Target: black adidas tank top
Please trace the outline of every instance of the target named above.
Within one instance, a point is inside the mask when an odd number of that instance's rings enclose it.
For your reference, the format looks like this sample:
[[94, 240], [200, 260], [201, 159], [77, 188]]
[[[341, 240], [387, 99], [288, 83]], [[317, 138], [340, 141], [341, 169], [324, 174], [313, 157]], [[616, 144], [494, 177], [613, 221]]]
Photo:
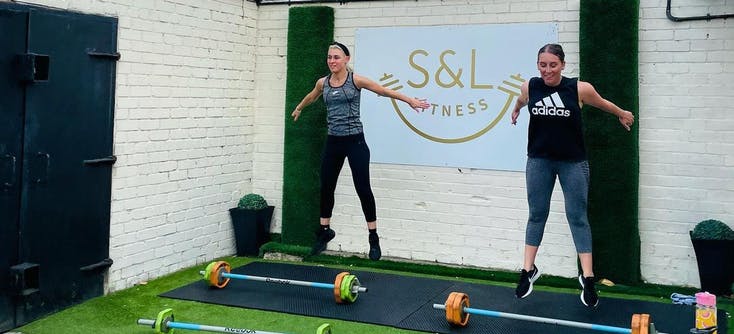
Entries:
[[577, 79], [563, 77], [559, 85], [554, 87], [547, 86], [541, 78], [534, 77], [530, 79], [528, 88], [529, 92], [528, 108], [530, 115], [528, 135], [528, 157], [572, 161], [582, 161], [587, 159], [583, 136], [581, 111], [579, 103]]

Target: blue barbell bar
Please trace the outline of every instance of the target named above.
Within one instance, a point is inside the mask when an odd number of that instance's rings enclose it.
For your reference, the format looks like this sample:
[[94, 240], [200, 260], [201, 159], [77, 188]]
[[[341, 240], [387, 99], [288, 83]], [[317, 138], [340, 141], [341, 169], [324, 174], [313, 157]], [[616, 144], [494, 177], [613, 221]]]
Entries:
[[[638, 331], [634, 331], [630, 328], [626, 328], [588, 323], [558, 319], [525, 315], [495, 311], [468, 307], [468, 296], [462, 293], [452, 292], [447, 300], [446, 304], [433, 304], [434, 309], [446, 310], [448, 308], [459, 307], [460, 319], [448, 320], [453, 325], [460, 326], [464, 326], [468, 320], [468, 314], [473, 314], [499, 318], [503, 318], [526, 321], [573, 327], [612, 333], [626, 333], [637, 334]], [[656, 331], [653, 323], [649, 323], [648, 334], [667, 334]], [[454, 294], [457, 298], [452, 298]]]
[[[278, 332], [271, 332], [249, 329], [214, 326], [170, 321], [166, 321], [166, 326], [169, 330], [161, 333], [168, 333], [172, 329], [177, 329], [212, 332], [229, 333], [241, 333], [264, 334], [285, 334]], [[155, 326], [156, 321], [151, 319], [138, 319], [137, 324], [142, 325]]]
[[[285, 279], [268, 277], [264, 277], [249, 275], [236, 274], [228, 273], [222, 273], [221, 276], [225, 278], [245, 280], [250, 280], [271, 283], [287, 285], [294, 285], [328, 289], [332, 289], [336, 286], [334, 284], [326, 283], [304, 281]], [[352, 289], [352, 293], [362, 292], [366, 292], [367, 288], [359, 286], [353, 286]], [[199, 273], [203, 273], [203, 271]]]
[[[302, 286], [319, 288], [330, 289], [334, 289], [335, 285], [334, 284], [326, 283], [303, 281], [259, 276], [236, 274], [223, 272], [219, 275], [224, 278], [258, 281], [262, 282], [278, 284]], [[367, 291], [367, 288], [360, 286], [356, 285], [351, 288], [352, 293], [365, 292]], [[205, 275], [205, 271], [200, 271], [200, 275]]]
[[217, 261], [209, 264], [200, 274], [204, 276], [204, 279], [210, 286], [218, 288], [224, 288], [231, 279], [257, 281], [276, 284], [302, 286], [329, 289], [333, 291], [334, 298], [337, 303], [350, 303], [355, 302], [360, 292], [366, 292], [368, 288], [362, 287], [357, 277], [346, 272], [342, 272], [337, 275], [333, 283], [328, 283], [312, 282], [278, 278], [267, 277], [239, 274], [234, 274], [230, 272], [231, 267], [226, 261]]
[[[173, 333], [174, 329], [226, 333], [237, 333], [260, 334], [283, 334], [285, 333], [264, 331], [242, 328], [238, 328], [215, 326], [195, 324], [191, 323], [175, 322], [172, 309], [166, 309], [158, 313], [157, 320], [149, 319], [138, 319], [136, 324], [150, 326], [154, 329], [156, 334], [169, 333]], [[326, 323], [317, 328], [316, 334], [331, 334], [331, 326]]]

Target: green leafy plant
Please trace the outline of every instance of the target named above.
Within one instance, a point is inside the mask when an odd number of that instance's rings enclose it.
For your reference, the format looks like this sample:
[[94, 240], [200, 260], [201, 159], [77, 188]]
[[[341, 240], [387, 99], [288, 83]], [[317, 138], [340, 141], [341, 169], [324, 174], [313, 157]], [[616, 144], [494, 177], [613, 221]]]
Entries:
[[710, 219], [699, 222], [694, 228], [691, 234], [692, 239], [703, 240], [734, 240], [734, 231], [726, 224], [722, 222], [717, 220]]
[[264, 209], [268, 207], [266, 200], [260, 195], [252, 193], [248, 193], [250, 194], [245, 195], [239, 200], [238, 207], [242, 209], [259, 210]]

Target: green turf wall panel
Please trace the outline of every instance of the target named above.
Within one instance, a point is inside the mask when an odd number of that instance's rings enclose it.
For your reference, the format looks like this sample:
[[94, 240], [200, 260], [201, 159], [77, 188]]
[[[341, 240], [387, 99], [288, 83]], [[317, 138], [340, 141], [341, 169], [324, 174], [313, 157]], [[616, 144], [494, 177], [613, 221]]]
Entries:
[[639, 91], [638, 80], [638, 22], [639, 0], [614, 1], [602, 0], [582, 0], [580, 4], [580, 79], [591, 83], [602, 96], [636, 115], [636, 123], [628, 133], [613, 116], [590, 106], [584, 106], [585, 139], [588, 151], [591, 175], [588, 212], [593, 238], [594, 271], [597, 278], [607, 278], [619, 283], [634, 284], [640, 282], [640, 241], [638, 225], [638, 203], [639, 159], [638, 134], [639, 123], [638, 106]]
[[289, 10], [287, 62], [286, 100], [284, 116], [285, 127], [284, 138], [284, 163], [282, 219], [282, 238], [285, 243], [299, 245], [310, 245], [314, 240], [314, 233], [318, 227], [319, 217], [320, 190], [319, 175], [321, 153], [326, 139], [326, 109], [321, 97], [310, 106], [304, 109], [298, 121], [294, 123], [290, 114], [303, 97], [314, 88], [315, 81], [329, 73], [326, 64], [326, 54], [329, 44], [333, 41], [334, 21], [334, 11], [332, 7], [320, 6], [294, 7]]

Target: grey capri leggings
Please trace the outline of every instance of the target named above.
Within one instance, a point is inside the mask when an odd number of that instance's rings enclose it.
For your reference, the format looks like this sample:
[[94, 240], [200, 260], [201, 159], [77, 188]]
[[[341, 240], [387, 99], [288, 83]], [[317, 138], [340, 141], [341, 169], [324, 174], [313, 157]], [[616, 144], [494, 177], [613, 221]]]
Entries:
[[591, 231], [587, 215], [587, 211], [589, 180], [589, 168], [588, 161], [561, 161], [529, 157], [526, 166], [526, 184], [529, 209], [529, 216], [526, 231], [525, 244], [532, 246], [539, 246], [543, 237], [545, 225], [549, 214], [551, 197], [557, 176], [563, 190], [566, 215], [577, 252], [582, 253], [592, 253], [592, 242]]

